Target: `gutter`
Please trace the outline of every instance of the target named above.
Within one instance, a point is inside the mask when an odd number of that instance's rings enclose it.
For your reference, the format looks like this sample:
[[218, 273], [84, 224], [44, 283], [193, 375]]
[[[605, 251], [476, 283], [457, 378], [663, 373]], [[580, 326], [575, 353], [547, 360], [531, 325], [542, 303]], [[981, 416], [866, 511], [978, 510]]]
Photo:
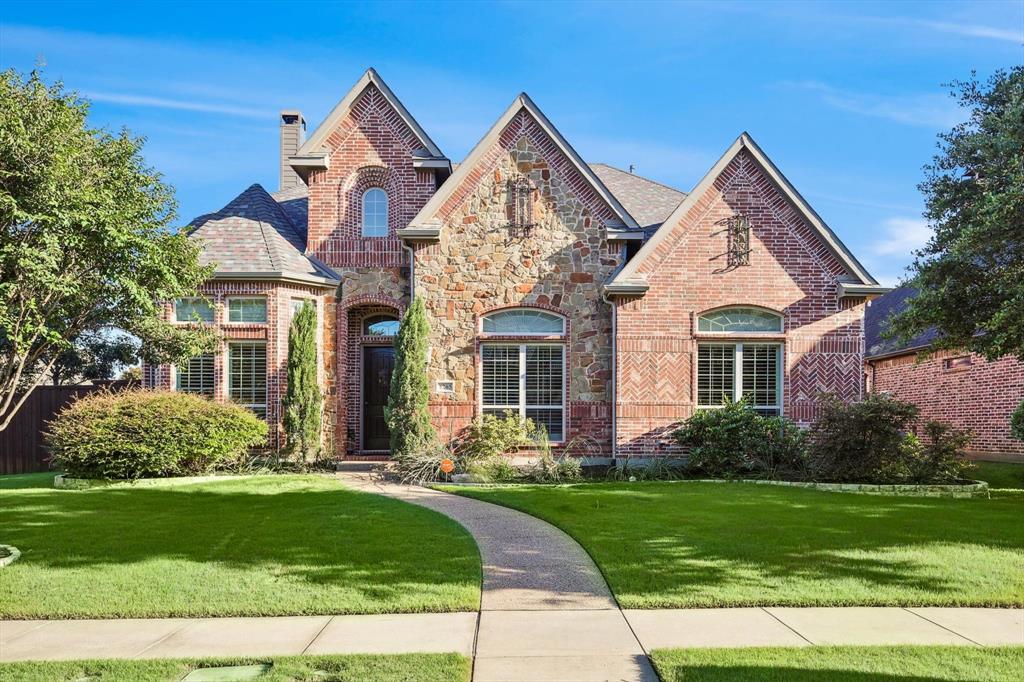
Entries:
[[215, 271], [210, 279], [217, 280], [277, 281], [328, 288], [335, 288], [339, 285], [340, 280], [283, 271], [245, 272], [231, 272]]

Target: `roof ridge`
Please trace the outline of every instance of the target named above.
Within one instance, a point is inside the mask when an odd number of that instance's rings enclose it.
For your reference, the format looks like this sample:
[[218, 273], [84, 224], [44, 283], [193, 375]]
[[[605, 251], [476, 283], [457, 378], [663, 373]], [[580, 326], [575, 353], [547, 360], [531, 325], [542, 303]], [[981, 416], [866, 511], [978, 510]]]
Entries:
[[645, 176], [625, 170], [613, 165], [602, 162], [587, 163], [591, 166], [599, 165], [640, 180], [656, 185], [686, 196], [689, 192], [677, 188]]

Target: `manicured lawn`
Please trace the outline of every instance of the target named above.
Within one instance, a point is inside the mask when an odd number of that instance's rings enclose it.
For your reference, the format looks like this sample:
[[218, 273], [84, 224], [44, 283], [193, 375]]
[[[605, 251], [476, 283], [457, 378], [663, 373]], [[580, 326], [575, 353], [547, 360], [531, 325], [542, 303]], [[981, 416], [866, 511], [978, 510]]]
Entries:
[[0, 476], [0, 490], [20, 489], [29, 488], [51, 488], [56, 472], [44, 472], [42, 473], [35, 473], [4, 475]]
[[918, 681], [935, 680], [1018, 681], [1024, 668], [1024, 648], [1007, 647], [989, 648], [930, 646], [896, 646], [892, 647], [829, 647], [718, 649], [665, 649], [652, 652], [651, 658], [663, 682], [771, 681], [792, 682], [827, 680], [831, 682], [861, 682], [897, 680]]
[[988, 482], [991, 489], [1009, 489], [1024, 490], [1024, 464], [996, 462], [975, 462], [976, 466], [968, 475], [972, 478]]
[[825, 492], [736, 483], [590, 483], [573, 486], [530, 486], [488, 489], [450, 488], [460, 494], [512, 507], [546, 520], [566, 531], [585, 547], [597, 563], [623, 608], [637, 608], [775, 605], [944, 605], [1023, 606], [1024, 596], [1024, 494], [988, 499], [897, 498]]
[[468, 658], [455, 654], [407, 654], [403, 655], [370, 655], [259, 657], [220, 659], [99, 660], [91, 661], [0, 663], [0, 678], [9, 682], [98, 681], [168, 682], [181, 680], [185, 675], [198, 668], [235, 665], [273, 664], [268, 672], [257, 678], [262, 682], [279, 682], [287, 680], [329, 680], [341, 682], [373, 680], [377, 682], [466, 682], [470, 680], [471, 664]]
[[0, 618], [152, 617], [410, 612], [475, 610], [479, 604], [480, 562], [474, 540], [460, 525], [435, 512], [380, 496], [344, 489], [336, 479], [322, 476], [273, 476], [184, 485], [69, 491], [43, 488], [6, 490], [0, 493], [0, 543], [16, 545], [22, 552], [21, 559], [0, 571]]

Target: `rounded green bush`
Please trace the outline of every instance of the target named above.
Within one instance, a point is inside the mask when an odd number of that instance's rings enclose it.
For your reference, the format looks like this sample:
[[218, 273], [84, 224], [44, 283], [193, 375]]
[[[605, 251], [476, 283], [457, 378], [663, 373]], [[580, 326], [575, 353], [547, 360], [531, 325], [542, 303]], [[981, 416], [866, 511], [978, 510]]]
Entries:
[[136, 390], [115, 393], [103, 392], [91, 394], [78, 400], [64, 410], [49, 425], [47, 440], [55, 460], [68, 475], [82, 478], [129, 479], [200, 474], [238, 461], [251, 447], [266, 443], [268, 425], [249, 411], [236, 405], [216, 403], [200, 396], [177, 392]]
[[1011, 415], [1011, 435], [1018, 440], [1024, 441], [1024, 401], [1022, 401]]

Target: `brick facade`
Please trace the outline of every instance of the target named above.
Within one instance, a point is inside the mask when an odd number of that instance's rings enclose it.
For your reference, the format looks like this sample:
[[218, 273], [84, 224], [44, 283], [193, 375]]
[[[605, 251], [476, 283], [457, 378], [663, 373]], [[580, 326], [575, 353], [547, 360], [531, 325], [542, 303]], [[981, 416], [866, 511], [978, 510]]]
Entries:
[[[818, 415], [820, 393], [831, 392], [851, 401], [862, 394], [863, 331], [863, 299], [840, 299], [837, 279], [845, 273], [842, 265], [767, 176], [763, 169], [746, 150], [739, 152], [677, 224], [660, 227], [671, 231], [639, 268], [651, 287], [642, 298], [621, 300], [617, 312], [618, 379], [617, 438], [620, 453], [627, 455], [677, 452], [670, 433], [693, 412], [696, 402], [696, 347], [703, 336], [695, 331], [696, 315], [716, 308], [735, 305], [765, 308], [783, 315], [783, 333], [768, 339], [783, 343], [783, 414], [806, 425]], [[724, 255], [727, 247], [724, 221], [737, 213], [746, 214], [751, 224], [750, 264], [728, 268]]]
[[912, 352], [892, 357], [869, 360], [867, 364], [868, 381], [873, 390], [888, 393], [899, 399], [918, 405], [923, 419], [938, 419], [972, 431], [974, 436], [969, 450], [980, 456], [1006, 455], [1018, 459], [1024, 459], [1024, 442], [1013, 439], [1009, 432], [1010, 415], [1024, 398], [1024, 364], [1011, 356], [990, 362], [978, 355], [943, 351], [925, 359]]

